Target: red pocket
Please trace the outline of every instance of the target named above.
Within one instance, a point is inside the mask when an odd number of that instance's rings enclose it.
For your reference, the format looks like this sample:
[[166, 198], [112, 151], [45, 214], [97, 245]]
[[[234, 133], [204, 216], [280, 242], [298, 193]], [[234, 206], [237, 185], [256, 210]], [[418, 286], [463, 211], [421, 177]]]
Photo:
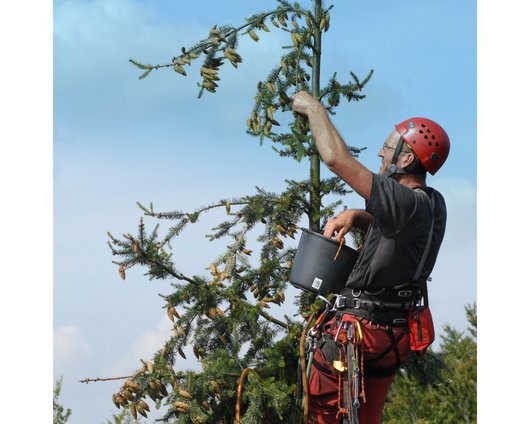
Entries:
[[[310, 411], [314, 413], [327, 415], [332, 413], [335, 414], [338, 407], [338, 378], [329, 367], [326, 360], [319, 349], [317, 348], [314, 355], [313, 364], [311, 368], [309, 382], [309, 395]], [[315, 364], [316, 361], [321, 365], [317, 368]], [[329, 371], [324, 373], [324, 369]]]
[[430, 345], [434, 342], [435, 336], [433, 321], [429, 308], [424, 306], [416, 308], [410, 311], [409, 316], [410, 346], [412, 351], [420, 353], [424, 353]]

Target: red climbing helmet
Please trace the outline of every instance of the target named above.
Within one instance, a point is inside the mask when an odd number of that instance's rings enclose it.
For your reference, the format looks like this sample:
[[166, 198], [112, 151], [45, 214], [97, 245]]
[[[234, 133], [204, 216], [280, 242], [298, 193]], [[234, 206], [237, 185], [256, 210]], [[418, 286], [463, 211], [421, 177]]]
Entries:
[[425, 169], [433, 176], [444, 163], [448, 156], [450, 148], [450, 143], [448, 135], [442, 127], [435, 122], [426, 118], [417, 117], [406, 120], [395, 126], [400, 135], [413, 151]]

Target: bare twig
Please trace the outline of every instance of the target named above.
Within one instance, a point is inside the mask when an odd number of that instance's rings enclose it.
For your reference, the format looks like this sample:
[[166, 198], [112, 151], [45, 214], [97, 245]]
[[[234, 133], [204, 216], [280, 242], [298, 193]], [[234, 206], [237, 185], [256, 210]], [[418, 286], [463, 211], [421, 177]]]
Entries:
[[81, 380], [79, 380], [80, 383], [84, 383], [87, 384], [90, 382], [104, 381], [119, 380], [124, 379], [133, 378], [133, 376], [123, 376], [119, 377], [101, 378], [96, 378], [94, 379], [88, 378]]

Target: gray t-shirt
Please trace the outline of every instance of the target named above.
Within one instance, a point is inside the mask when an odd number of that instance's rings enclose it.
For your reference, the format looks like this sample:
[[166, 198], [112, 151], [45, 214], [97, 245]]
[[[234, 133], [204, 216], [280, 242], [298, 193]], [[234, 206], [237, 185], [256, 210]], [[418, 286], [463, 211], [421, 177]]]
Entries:
[[427, 242], [432, 219], [430, 196], [432, 192], [435, 202], [435, 218], [431, 246], [420, 276], [424, 278], [428, 277], [432, 270], [444, 235], [447, 216], [445, 202], [440, 193], [429, 187], [413, 190], [393, 179], [374, 173], [370, 198], [366, 205], [366, 209], [374, 218], [367, 232], [359, 257], [345, 287], [355, 289], [375, 290], [385, 287], [391, 287], [412, 281], [422, 258]]

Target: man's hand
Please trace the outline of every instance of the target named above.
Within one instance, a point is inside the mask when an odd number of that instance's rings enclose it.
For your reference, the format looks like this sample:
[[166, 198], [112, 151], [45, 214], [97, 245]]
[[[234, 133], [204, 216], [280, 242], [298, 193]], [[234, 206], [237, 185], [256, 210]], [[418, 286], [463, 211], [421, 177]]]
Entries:
[[323, 235], [334, 239], [339, 240], [354, 227], [359, 228], [366, 232], [373, 218], [373, 216], [364, 210], [358, 209], [349, 209], [340, 213], [328, 221], [325, 226]]
[[346, 210], [331, 219], [326, 223], [323, 235], [327, 237], [333, 238], [339, 240], [352, 229], [354, 221], [355, 215], [355, 211], [350, 209], [351, 210]]
[[312, 97], [312, 95], [305, 91], [296, 92], [292, 98], [292, 107], [294, 111], [303, 115], [307, 116], [316, 108], [321, 107], [320, 103]]

